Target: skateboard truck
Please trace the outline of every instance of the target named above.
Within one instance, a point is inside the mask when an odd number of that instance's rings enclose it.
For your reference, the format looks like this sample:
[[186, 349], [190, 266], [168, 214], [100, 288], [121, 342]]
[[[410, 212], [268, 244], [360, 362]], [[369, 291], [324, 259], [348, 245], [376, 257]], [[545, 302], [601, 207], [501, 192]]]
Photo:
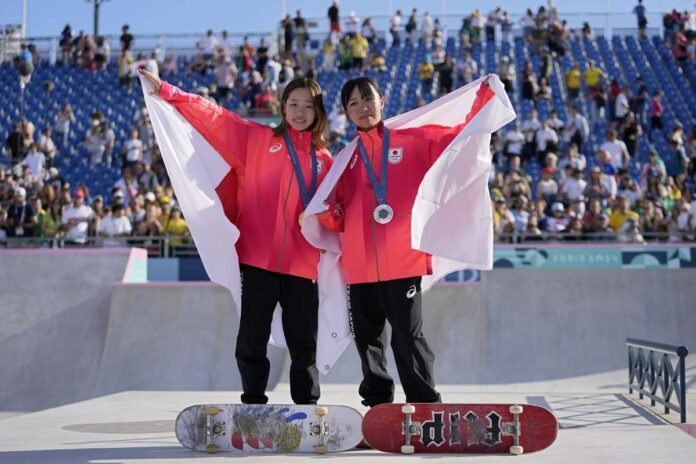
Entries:
[[224, 426], [227, 424], [223, 422], [222, 424], [215, 422], [215, 416], [222, 411], [214, 406], [208, 406], [206, 409], [206, 451], [210, 454], [217, 454], [220, 448], [214, 443], [218, 435], [227, 435]]
[[521, 429], [520, 416], [523, 411], [523, 407], [520, 405], [511, 405], [509, 409], [510, 413], [513, 414], [513, 422], [503, 423], [502, 426], [502, 435], [513, 436], [513, 446], [511, 446], [509, 452], [514, 455], [520, 455], [524, 452], [523, 448], [520, 444]]
[[414, 436], [421, 436], [421, 426], [420, 422], [412, 422], [411, 417], [415, 412], [415, 406], [411, 404], [406, 404], [401, 407], [402, 412], [405, 416], [402, 433], [405, 437], [405, 444], [401, 446], [401, 454], [413, 454], [415, 450], [413, 445], [411, 445], [411, 438]]
[[319, 444], [314, 446], [315, 453], [320, 454], [325, 454], [328, 450], [325, 442], [325, 438], [328, 434], [328, 429], [325, 421], [325, 417], [328, 413], [328, 408], [319, 406], [315, 408], [315, 413], [319, 419], [318, 423], [316, 422], [310, 422], [310, 436], [319, 436]]

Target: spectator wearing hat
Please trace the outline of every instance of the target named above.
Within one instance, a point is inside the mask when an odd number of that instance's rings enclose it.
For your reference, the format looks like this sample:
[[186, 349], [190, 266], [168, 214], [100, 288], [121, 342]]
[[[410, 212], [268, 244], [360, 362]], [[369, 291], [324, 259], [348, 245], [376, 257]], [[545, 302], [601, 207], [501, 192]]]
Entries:
[[130, 219], [125, 215], [126, 211], [122, 205], [114, 205], [111, 210], [111, 214], [105, 217], [101, 220], [96, 234], [103, 239], [103, 246], [111, 247], [116, 246], [123, 246], [124, 242], [118, 239], [131, 235], [132, 229]]
[[89, 205], [93, 210], [95, 214], [95, 216], [101, 217], [103, 212], [104, 203], [104, 199], [103, 195], [99, 194], [93, 197], [90, 204]]
[[14, 199], [7, 210], [7, 216], [4, 225], [8, 237], [22, 238], [29, 237], [33, 237], [35, 228], [38, 222], [36, 212], [32, 206], [27, 200], [27, 195], [26, 191], [23, 187], [19, 187], [14, 190]]
[[561, 233], [565, 232], [570, 223], [571, 217], [568, 213], [567, 215], [565, 206], [560, 202], [554, 202], [551, 206], [551, 215], [546, 220], [546, 226], [545, 230], [557, 239]]
[[170, 217], [171, 210], [173, 206], [171, 199], [168, 195], [161, 195], [158, 200], [159, 202], [160, 213], [158, 217], [158, 220], [165, 230], [168, 228]]
[[65, 237], [66, 243], [80, 245], [87, 244], [89, 227], [95, 218], [92, 208], [84, 204], [85, 194], [82, 189], [75, 189], [72, 196], [73, 204], [64, 211], [62, 219], [62, 229], [65, 233]]
[[536, 199], [543, 199], [549, 204], [555, 203], [558, 193], [558, 184], [554, 178], [555, 173], [555, 169], [547, 165], [542, 171], [541, 179], [538, 181], [536, 189]]

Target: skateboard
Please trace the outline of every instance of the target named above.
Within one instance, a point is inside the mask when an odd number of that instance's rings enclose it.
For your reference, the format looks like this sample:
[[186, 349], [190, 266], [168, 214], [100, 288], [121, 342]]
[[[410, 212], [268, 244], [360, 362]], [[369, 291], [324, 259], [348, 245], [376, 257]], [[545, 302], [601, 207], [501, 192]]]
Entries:
[[362, 439], [361, 427], [362, 415], [355, 409], [345, 406], [288, 405], [272, 404], [252, 405], [242, 404], [192, 405], [179, 413], [175, 425], [177, 439], [184, 447], [213, 454], [222, 451], [237, 452], [322, 453], [344, 451], [354, 448]]
[[545, 408], [531, 405], [491, 404], [445, 404], [416, 403], [412, 404], [384, 404], [373, 407], [366, 414], [363, 420], [362, 431], [366, 442], [375, 449], [382, 451], [409, 454], [416, 453], [509, 453], [517, 455], [541, 450], [550, 446], [557, 437], [558, 423], [553, 414]]

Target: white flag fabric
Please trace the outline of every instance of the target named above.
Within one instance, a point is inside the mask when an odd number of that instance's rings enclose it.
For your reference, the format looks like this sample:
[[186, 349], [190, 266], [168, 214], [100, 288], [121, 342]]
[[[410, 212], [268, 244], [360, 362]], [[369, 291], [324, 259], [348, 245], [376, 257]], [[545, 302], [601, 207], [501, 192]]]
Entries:
[[[502, 84], [497, 75], [492, 74], [479, 79], [425, 106], [386, 120], [385, 125], [391, 129], [403, 129], [431, 125], [452, 127], [461, 124], [465, 115], [469, 114], [469, 121], [442, 154], [426, 174], [420, 186], [412, 211], [411, 247], [432, 254], [433, 275], [423, 276], [422, 289], [426, 291], [441, 278], [454, 271], [467, 268], [485, 270], [492, 269], [493, 227], [491, 203], [487, 185], [491, 168], [490, 135], [514, 119], [516, 115]], [[306, 210], [301, 230], [310, 243], [318, 248], [341, 254], [339, 234], [326, 230], [319, 223], [315, 215], [326, 209], [325, 203], [354, 153], [357, 143], [356, 138], [337, 155], [331, 168]], [[470, 113], [476, 99], [477, 92], [482, 84], [489, 85], [494, 94], [482, 108]]]
[[[236, 226], [226, 218], [222, 204], [216, 192], [216, 188], [230, 171], [230, 167], [216, 151], [192, 125], [172, 106], [163, 100], [149, 95], [150, 84], [141, 76], [145, 100], [156, 138], [171, 181], [202, 261], [209, 277], [212, 281], [227, 288], [233, 296], [237, 309], [241, 312], [241, 288], [239, 266], [235, 245], [240, 233]], [[349, 344], [351, 339], [347, 313], [345, 289], [338, 264], [339, 254], [335, 252], [323, 252], [320, 257], [318, 282], [319, 290], [319, 315], [317, 341], [317, 367], [323, 375], [328, 372]], [[281, 320], [281, 308], [277, 307], [273, 317], [271, 343], [277, 346], [286, 347]], [[343, 291], [336, 292], [341, 286]]]

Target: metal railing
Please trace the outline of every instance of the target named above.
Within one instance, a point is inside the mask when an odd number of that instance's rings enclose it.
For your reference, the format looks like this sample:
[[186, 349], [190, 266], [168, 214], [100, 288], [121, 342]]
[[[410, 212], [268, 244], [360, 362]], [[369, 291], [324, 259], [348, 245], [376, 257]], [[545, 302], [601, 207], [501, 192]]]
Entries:
[[[141, 52], [148, 54], [152, 51], [159, 50], [161, 60], [167, 55], [191, 55], [197, 53], [196, 43], [203, 37], [204, 31], [181, 33], [139, 33], [134, 36], [134, 54]], [[635, 34], [637, 30], [635, 15], [628, 13], [606, 12], [561, 13], [561, 18], [567, 21], [568, 27], [579, 30], [586, 21], [598, 35], [609, 37], [614, 34], [620, 35]], [[0, 37], [0, 64], [3, 60], [10, 59], [18, 52], [19, 42], [33, 43], [42, 57], [53, 64], [60, 53], [57, 36], [46, 36], [26, 37], [22, 36], [15, 38]], [[237, 47], [247, 35], [255, 45], [262, 36], [273, 54], [282, 48], [283, 30], [278, 26], [273, 30], [262, 32], [230, 32], [229, 37]], [[432, 10], [433, 18], [439, 19], [445, 36], [458, 36], [463, 17], [470, 15], [470, 11], [458, 13]], [[306, 17], [310, 45], [319, 43], [328, 37], [329, 29], [328, 17]], [[370, 17], [379, 37], [390, 38], [389, 27], [390, 15], [383, 14], [361, 16], [360, 24], [366, 16]], [[648, 35], [662, 35], [662, 13], [648, 13], [649, 26]], [[117, 57], [120, 52], [119, 34], [106, 33], [102, 35], [111, 47], [113, 57]], [[521, 36], [520, 18], [524, 16], [522, 12], [511, 12], [510, 19], [513, 36]], [[404, 9], [402, 28], [408, 17], [409, 11]], [[348, 15], [344, 12], [341, 18], [341, 24], [343, 28]], [[419, 16], [419, 27], [422, 20]], [[311, 50], [316, 53], [318, 48]]]
[[[128, 247], [137, 247], [147, 249], [149, 257], [187, 257], [198, 256], [197, 248], [192, 241], [183, 241], [179, 238], [164, 236], [135, 236], [112, 238], [108, 238], [89, 236], [84, 243], [74, 243], [67, 241], [62, 237], [9, 237], [0, 241], [0, 248], [32, 248], [111, 247], [115, 246]], [[594, 244], [606, 244], [611, 243], [617, 246], [630, 245], [640, 245], [644, 243], [620, 241], [614, 233], [575, 233], [557, 234], [544, 232], [540, 235], [528, 235], [516, 233], [500, 234], [495, 243], [500, 244], [526, 244], [530, 246], [561, 242], [571, 244], [580, 244], [590, 246]], [[669, 241], [670, 233], [647, 233], [643, 235], [646, 241], [645, 245], [668, 242], [672, 244], [678, 243]], [[683, 237], [679, 243], [688, 243], [692, 240]]]
[[[671, 409], [680, 414], [680, 423], [686, 423], [686, 396], [685, 359], [688, 354], [688, 349], [684, 346], [679, 346], [631, 338], [626, 338], [626, 344], [628, 348], [629, 378], [628, 384], [629, 394], [636, 390], [641, 400], [646, 395], [651, 401], [651, 406], [655, 406], [657, 402], [664, 406], [665, 414], [669, 414]], [[676, 357], [676, 365], [672, 364]], [[671, 400], [674, 396], [676, 403]]]

